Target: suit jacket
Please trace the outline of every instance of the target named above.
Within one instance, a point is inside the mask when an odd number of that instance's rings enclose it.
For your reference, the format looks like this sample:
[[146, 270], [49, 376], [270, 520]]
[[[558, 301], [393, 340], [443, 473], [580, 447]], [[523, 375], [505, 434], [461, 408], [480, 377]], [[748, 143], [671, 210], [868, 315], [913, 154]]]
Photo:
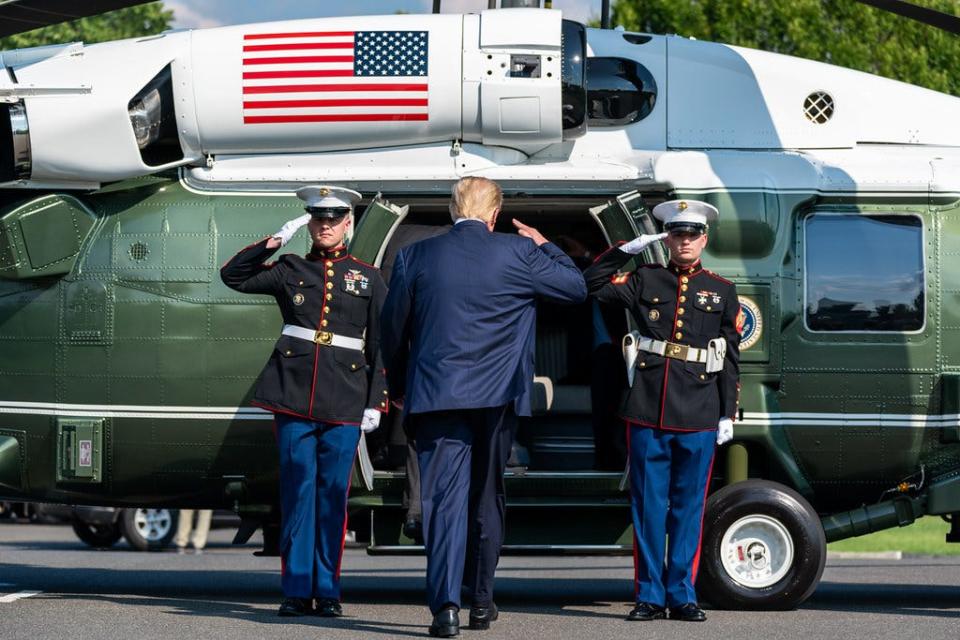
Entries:
[[[514, 401], [517, 415], [530, 415], [530, 398], [534, 369], [536, 299], [574, 304], [586, 298], [585, 280], [573, 262], [555, 244], [547, 243], [539, 247], [522, 236], [489, 232], [482, 222], [470, 220], [455, 225], [448, 233], [412, 245], [398, 252], [382, 317], [383, 334], [381, 343], [387, 369], [406, 367], [404, 411], [411, 413], [499, 406]], [[397, 359], [409, 342], [409, 356], [405, 364]], [[394, 396], [404, 395], [400, 390], [391, 391]]]
[[646, 426], [679, 431], [716, 429], [720, 418], [735, 419], [739, 400], [739, 300], [733, 283], [705, 269], [698, 263], [689, 267], [680, 267], [672, 263], [667, 268], [657, 264], [647, 264], [628, 274], [617, 271], [633, 257], [615, 247], [600, 256], [585, 273], [591, 295], [601, 301], [626, 307], [632, 314], [642, 336], [703, 349], [712, 338], [723, 337], [728, 347], [722, 371], [707, 374], [705, 364], [680, 360], [641, 351], [635, 364], [634, 383], [623, 403], [622, 415], [627, 421]]
[[254, 386], [253, 404], [277, 412], [319, 421], [359, 423], [365, 408], [374, 408], [386, 413], [389, 407], [385, 374], [379, 347], [379, 319], [386, 288], [377, 268], [356, 259], [341, 249], [311, 253], [304, 257], [285, 253], [276, 262], [265, 264], [265, 260], [276, 251], [267, 248], [265, 239], [242, 250], [221, 268], [221, 277], [226, 285], [237, 291], [272, 295], [277, 301], [284, 323], [353, 338], [365, 339], [364, 351], [324, 345], [311, 340], [281, 335]]

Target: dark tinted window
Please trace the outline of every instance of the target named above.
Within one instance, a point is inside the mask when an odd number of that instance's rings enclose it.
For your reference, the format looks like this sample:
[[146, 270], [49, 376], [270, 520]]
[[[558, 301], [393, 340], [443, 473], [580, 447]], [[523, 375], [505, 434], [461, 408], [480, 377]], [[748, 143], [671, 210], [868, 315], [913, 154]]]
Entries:
[[821, 215], [808, 217], [805, 226], [806, 271], [806, 323], [813, 331], [877, 331], [900, 332], [921, 330], [924, 323], [924, 274], [921, 219], [913, 216]]
[[561, 76], [562, 104], [562, 120], [563, 136], [565, 140], [577, 138], [585, 134], [587, 129], [586, 113], [585, 66], [586, 39], [585, 26], [572, 21], [562, 20], [562, 71]]
[[642, 120], [653, 110], [656, 101], [657, 91], [655, 80], [649, 70], [641, 64], [633, 60], [609, 57], [592, 57], [587, 59], [587, 98], [588, 122], [590, 127], [623, 126]]

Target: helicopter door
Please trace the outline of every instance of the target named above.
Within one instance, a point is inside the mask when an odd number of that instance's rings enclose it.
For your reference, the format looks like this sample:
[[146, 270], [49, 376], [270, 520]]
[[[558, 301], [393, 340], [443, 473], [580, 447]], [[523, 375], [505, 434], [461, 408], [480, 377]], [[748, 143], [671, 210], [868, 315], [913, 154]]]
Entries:
[[[656, 234], [657, 230], [653, 219], [639, 191], [630, 191], [619, 196], [603, 205], [591, 208], [590, 214], [601, 228], [608, 243], [612, 246], [622, 241], [629, 241], [641, 234]], [[641, 254], [633, 259], [622, 269], [626, 272], [632, 271], [640, 264], [655, 262], [666, 265], [666, 253], [661, 242], [653, 244]]]
[[396, 229], [407, 214], [409, 207], [395, 205], [384, 199], [378, 193], [364, 211], [356, 227], [349, 249], [350, 253], [358, 259], [379, 267], [387, 246]]
[[[379, 266], [388, 243], [396, 229], [407, 214], [409, 207], [393, 205], [377, 194], [364, 211], [357, 224], [349, 248], [350, 254], [362, 261]], [[373, 489], [373, 469], [364, 434], [361, 432], [355, 467], [351, 477], [351, 486], [358, 488], [363, 487], [369, 491]]]

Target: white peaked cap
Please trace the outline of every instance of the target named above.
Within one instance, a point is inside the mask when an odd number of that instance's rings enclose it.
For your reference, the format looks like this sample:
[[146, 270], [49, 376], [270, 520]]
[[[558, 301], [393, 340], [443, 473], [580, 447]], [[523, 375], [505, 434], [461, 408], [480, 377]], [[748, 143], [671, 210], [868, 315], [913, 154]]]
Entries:
[[360, 193], [350, 189], [335, 186], [317, 185], [311, 185], [300, 188], [296, 192], [297, 197], [304, 201], [306, 209], [333, 209], [352, 208], [362, 197]]
[[717, 208], [705, 202], [694, 200], [673, 200], [661, 203], [655, 206], [652, 212], [655, 217], [663, 222], [665, 229], [676, 227], [696, 227], [705, 230], [708, 223], [716, 220], [719, 215]]

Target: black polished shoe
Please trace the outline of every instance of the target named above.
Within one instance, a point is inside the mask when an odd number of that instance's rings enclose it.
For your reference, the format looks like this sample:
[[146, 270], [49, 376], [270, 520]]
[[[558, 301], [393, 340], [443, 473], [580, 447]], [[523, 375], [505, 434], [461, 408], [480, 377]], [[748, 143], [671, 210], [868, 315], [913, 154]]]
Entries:
[[445, 638], [452, 637], [459, 635], [459, 629], [460, 623], [459, 619], [458, 608], [449, 604], [434, 616], [429, 632], [432, 637], [441, 637]]
[[311, 602], [309, 599], [297, 598], [286, 598], [279, 607], [278, 616], [283, 617], [301, 617], [311, 612]]
[[631, 621], [649, 621], [665, 618], [665, 608], [645, 602], [638, 602], [625, 619]]
[[422, 546], [424, 542], [423, 535], [422, 523], [420, 520], [413, 518], [408, 518], [403, 525], [403, 535]]
[[706, 616], [703, 610], [698, 607], [696, 603], [687, 603], [678, 607], [670, 607], [669, 612], [669, 617], [671, 620], [692, 621], [698, 622], [706, 620]]
[[498, 609], [495, 603], [491, 602], [487, 607], [471, 607], [469, 615], [469, 629], [474, 630], [486, 630], [490, 628], [490, 623], [498, 619]]
[[321, 598], [316, 600], [316, 605], [313, 614], [322, 617], [341, 617], [343, 613], [341, 605], [337, 600], [330, 598]]

